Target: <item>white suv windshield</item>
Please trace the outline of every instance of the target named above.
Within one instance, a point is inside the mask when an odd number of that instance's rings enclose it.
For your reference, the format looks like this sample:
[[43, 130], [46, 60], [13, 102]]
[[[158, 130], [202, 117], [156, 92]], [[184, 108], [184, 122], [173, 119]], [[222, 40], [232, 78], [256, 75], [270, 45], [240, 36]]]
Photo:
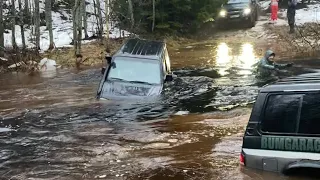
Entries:
[[115, 68], [111, 67], [110, 70], [109, 74], [108, 79], [119, 79], [127, 81], [137, 81], [154, 84], [160, 84], [161, 82], [161, 73], [160, 68], [159, 61], [143, 59], [132, 58], [124, 57], [116, 57], [114, 63], [115, 61]]

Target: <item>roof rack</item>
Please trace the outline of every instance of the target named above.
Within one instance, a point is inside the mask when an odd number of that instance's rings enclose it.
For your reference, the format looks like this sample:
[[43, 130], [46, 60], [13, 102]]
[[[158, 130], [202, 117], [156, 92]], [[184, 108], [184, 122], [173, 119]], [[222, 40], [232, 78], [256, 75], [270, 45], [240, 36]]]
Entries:
[[136, 38], [132, 38], [134, 39], [129, 39], [123, 46], [120, 51], [122, 53], [127, 53], [133, 55], [152, 56], [160, 56], [163, 48], [165, 45], [165, 43], [161, 41], [148, 40]]
[[273, 85], [291, 84], [317, 84], [315, 83], [320, 84], [320, 80], [302, 80], [300, 81], [288, 81], [278, 82]]
[[283, 84], [300, 83], [319, 83], [320, 81], [320, 74], [316, 73], [309, 73], [311, 74], [307, 74], [298, 76], [290, 77], [283, 79], [281, 79], [274, 83], [275, 84]]
[[264, 87], [260, 90], [263, 92], [269, 92], [288, 91], [309, 91], [320, 90], [320, 73], [316, 74], [317, 73], [309, 73], [311, 74], [306, 74], [302, 76], [298, 76], [290, 77], [283, 79], [281, 79], [273, 83], [263, 86]]

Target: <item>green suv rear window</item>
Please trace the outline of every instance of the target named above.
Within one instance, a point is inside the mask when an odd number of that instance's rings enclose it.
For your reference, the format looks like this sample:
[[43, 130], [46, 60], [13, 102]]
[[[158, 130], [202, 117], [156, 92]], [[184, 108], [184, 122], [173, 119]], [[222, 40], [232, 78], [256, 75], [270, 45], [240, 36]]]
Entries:
[[300, 120], [298, 132], [300, 133], [307, 134], [320, 134], [320, 94], [307, 94], [303, 96], [303, 100], [300, 118]]
[[320, 135], [320, 93], [309, 93], [307, 94], [278, 94], [270, 95], [268, 98], [261, 124], [261, 130], [266, 133], [273, 133], [306, 134], [315, 134]]

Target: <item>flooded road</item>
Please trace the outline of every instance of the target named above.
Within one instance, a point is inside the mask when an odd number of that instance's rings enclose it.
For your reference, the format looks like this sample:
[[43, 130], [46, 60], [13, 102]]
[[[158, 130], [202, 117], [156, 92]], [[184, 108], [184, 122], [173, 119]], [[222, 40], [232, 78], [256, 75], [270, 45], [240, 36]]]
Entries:
[[[241, 180], [262, 179], [281, 179], [285, 180], [306, 179], [240, 169], [238, 159], [242, 141], [242, 135], [251, 111], [250, 107], [255, 100], [259, 88], [262, 84], [255, 79], [251, 72], [251, 65], [257, 62], [256, 47], [249, 43], [234, 43], [230, 44], [220, 43], [207, 43], [183, 47], [170, 51], [173, 70], [178, 77], [166, 87], [163, 98], [155, 102], [125, 102], [95, 101], [95, 94], [101, 77], [99, 69], [89, 69], [81, 71], [60, 70], [43, 75], [30, 77], [23, 74], [7, 74], [0, 77], [0, 174], [2, 179], [67, 179], [177, 179], [237, 179]], [[292, 69], [291, 74], [310, 72], [310, 67], [316, 68], [315, 63], [308, 67], [305, 60]]]

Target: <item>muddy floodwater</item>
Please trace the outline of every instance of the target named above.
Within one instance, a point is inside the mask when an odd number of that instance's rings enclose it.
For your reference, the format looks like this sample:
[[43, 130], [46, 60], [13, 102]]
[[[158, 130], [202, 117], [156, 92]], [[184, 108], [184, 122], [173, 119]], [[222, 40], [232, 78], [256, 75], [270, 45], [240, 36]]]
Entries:
[[[158, 180], [174, 179], [178, 180], [187, 179], [209, 179], [244, 180], [265, 179], [284, 180], [307, 179], [303, 177], [292, 177], [240, 168], [238, 159], [242, 141], [242, 136], [258, 91], [263, 84], [255, 79], [250, 67], [257, 61], [256, 47], [249, 43], [231, 43], [215, 42], [177, 48], [170, 51], [173, 71], [177, 76], [173, 82], [166, 85], [163, 97], [156, 101], [124, 102], [96, 101], [95, 96], [101, 76], [100, 69], [88, 69], [80, 71], [62, 69], [52, 72], [43, 73], [38, 76], [29, 76], [19, 73], [4, 74], [0, 79], [0, 179], [24, 180], [29, 179], [56, 179], [63, 180], [96, 179], [151, 179]], [[296, 61], [295, 67], [290, 70], [291, 75], [310, 72], [320, 66], [306, 61]]]

